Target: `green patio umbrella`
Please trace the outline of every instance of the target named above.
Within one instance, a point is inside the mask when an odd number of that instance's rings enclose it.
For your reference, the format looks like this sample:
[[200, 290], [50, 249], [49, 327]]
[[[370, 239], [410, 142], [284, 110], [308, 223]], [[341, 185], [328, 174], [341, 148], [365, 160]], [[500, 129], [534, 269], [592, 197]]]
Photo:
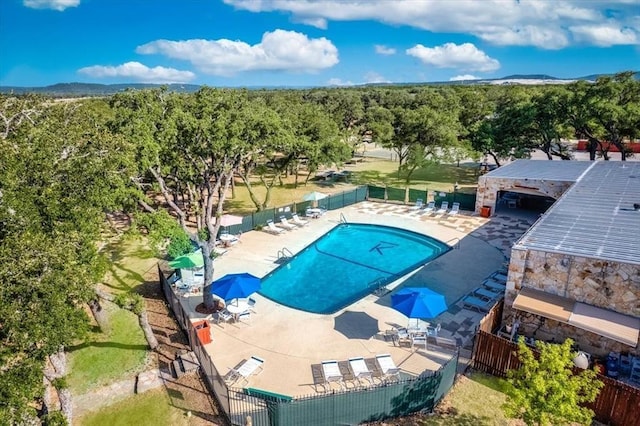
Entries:
[[199, 268], [204, 266], [204, 262], [202, 254], [200, 250], [184, 255], [180, 256], [173, 260], [169, 262], [169, 266], [174, 269], [182, 269]]

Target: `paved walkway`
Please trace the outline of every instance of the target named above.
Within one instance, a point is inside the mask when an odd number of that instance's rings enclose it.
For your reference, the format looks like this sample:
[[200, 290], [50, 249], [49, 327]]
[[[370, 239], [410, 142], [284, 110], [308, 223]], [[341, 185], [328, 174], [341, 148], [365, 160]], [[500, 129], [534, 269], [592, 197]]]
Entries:
[[[265, 360], [264, 369], [260, 375], [250, 378], [250, 386], [290, 395], [303, 395], [315, 392], [311, 366], [327, 359], [343, 360], [356, 356], [371, 357], [381, 353], [389, 353], [405, 374], [416, 375], [428, 369], [435, 370], [452, 355], [451, 349], [431, 345], [420, 349], [395, 345], [384, 338], [385, 331], [395, 326], [407, 325], [407, 318], [390, 306], [390, 295], [379, 297], [371, 294], [332, 315], [313, 314], [282, 306], [257, 294], [256, 312], [249, 323], [213, 325], [213, 342], [205, 345], [220, 373], [224, 374], [241, 360], [256, 356]], [[407, 278], [391, 284], [391, 288], [401, 285], [428, 286], [437, 291], [440, 285], [451, 308], [436, 319], [442, 326], [439, 336], [455, 340], [459, 346], [468, 343], [483, 314], [461, 308], [459, 299], [481, 283], [488, 276], [503, 267], [510, 246], [522, 233], [526, 224], [522, 219], [498, 216], [488, 219], [465, 212], [451, 217], [422, 214], [410, 206], [371, 202], [363, 202], [343, 209], [330, 211], [320, 219], [311, 219], [309, 226], [275, 236], [261, 231], [251, 231], [243, 234], [242, 241], [214, 262], [214, 280], [228, 273], [245, 272], [262, 277], [277, 267], [277, 252], [285, 247], [295, 254], [337, 225], [343, 215], [352, 223], [371, 223], [399, 227], [428, 235], [458, 247], [415, 271]], [[364, 338], [364, 331], [371, 326], [354, 320], [349, 329], [357, 335], [363, 330], [361, 338], [346, 337], [335, 325], [335, 318], [341, 314], [349, 312], [363, 313], [377, 321], [378, 334]], [[195, 294], [180, 299], [193, 321], [204, 316], [195, 312], [195, 307], [202, 302], [202, 296]]]

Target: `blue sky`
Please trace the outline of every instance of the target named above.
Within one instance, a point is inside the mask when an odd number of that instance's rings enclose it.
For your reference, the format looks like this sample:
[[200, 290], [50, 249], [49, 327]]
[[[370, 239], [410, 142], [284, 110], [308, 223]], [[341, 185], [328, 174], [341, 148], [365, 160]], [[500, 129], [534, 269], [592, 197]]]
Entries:
[[640, 69], [640, 7], [637, 0], [188, 0], [0, 0], [0, 85], [41, 86], [62, 82], [117, 83], [149, 82], [154, 83], [186, 83], [228, 87], [281, 86], [319, 86], [390, 82], [426, 82], [478, 78], [495, 78], [513, 74], [547, 74], [562, 78]]

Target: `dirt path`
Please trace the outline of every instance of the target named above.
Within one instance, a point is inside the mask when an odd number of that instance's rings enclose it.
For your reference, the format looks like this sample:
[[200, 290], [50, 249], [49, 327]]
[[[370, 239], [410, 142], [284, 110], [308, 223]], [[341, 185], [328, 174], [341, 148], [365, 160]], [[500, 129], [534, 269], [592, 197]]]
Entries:
[[[164, 371], [170, 371], [170, 365], [179, 353], [189, 350], [187, 337], [181, 329], [167, 305], [159, 285], [157, 272], [155, 268], [145, 274], [145, 283], [135, 290], [144, 297], [149, 322], [159, 343], [156, 353], [157, 367]], [[225, 425], [224, 419], [218, 415], [219, 411], [216, 402], [209, 392], [202, 377], [198, 374], [187, 374], [177, 379], [165, 382], [166, 390], [173, 406], [191, 413], [190, 425]]]

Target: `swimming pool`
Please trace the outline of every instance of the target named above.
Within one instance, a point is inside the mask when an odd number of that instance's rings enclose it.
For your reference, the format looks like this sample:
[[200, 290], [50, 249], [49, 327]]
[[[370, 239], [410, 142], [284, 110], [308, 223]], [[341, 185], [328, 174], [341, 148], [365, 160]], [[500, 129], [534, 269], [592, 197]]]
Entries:
[[391, 282], [448, 251], [449, 246], [433, 238], [417, 233], [397, 228], [377, 225], [348, 223], [338, 225], [294, 256], [288, 261], [263, 278], [260, 294], [278, 303], [308, 312], [323, 314], [333, 313], [370, 293], [377, 287]]

